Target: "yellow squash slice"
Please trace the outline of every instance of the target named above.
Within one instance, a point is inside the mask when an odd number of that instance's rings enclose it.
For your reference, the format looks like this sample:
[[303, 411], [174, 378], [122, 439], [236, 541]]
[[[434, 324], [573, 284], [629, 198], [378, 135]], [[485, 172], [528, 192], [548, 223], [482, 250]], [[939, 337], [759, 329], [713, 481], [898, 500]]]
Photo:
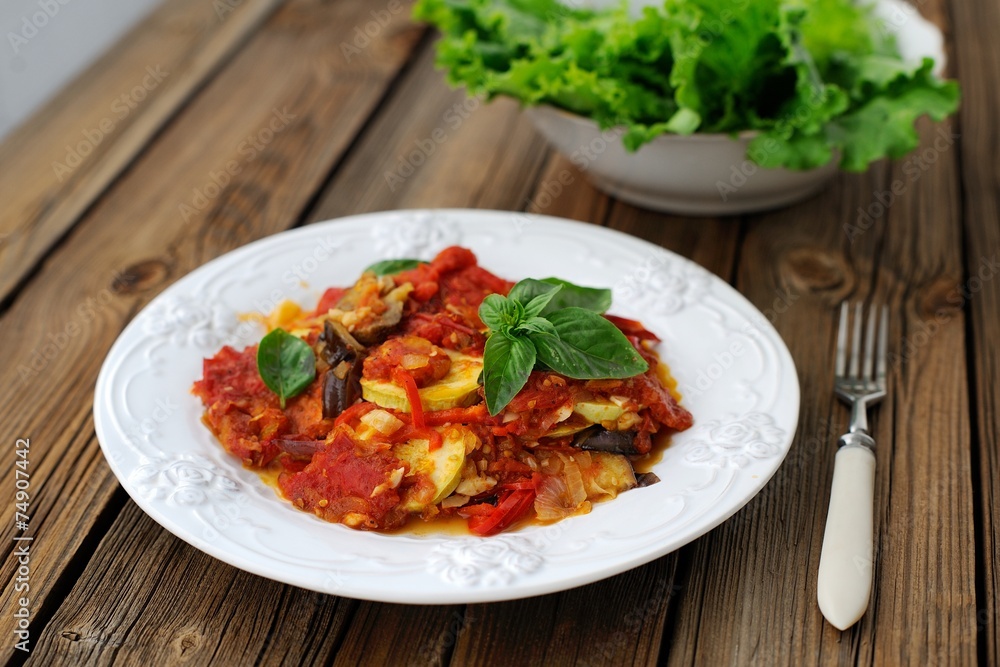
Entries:
[[442, 435], [442, 446], [434, 451], [428, 451], [429, 440], [417, 439], [395, 446], [393, 451], [399, 459], [409, 464], [410, 470], [409, 474], [422, 474], [428, 476], [436, 491], [435, 496], [425, 504], [413, 498], [407, 500], [403, 507], [406, 511], [419, 512], [427, 505], [437, 504], [453, 492], [461, 481], [466, 452], [474, 449], [477, 442], [476, 436], [468, 429], [457, 426], [450, 426], [438, 430]]
[[[424, 411], [436, 411], [459, 407], [466, 407], [477, 401], [478, 379], [483, 367], [482, 358], [444, 350], [452, 360], [451, 368], [443, 378], [419, 390], [421, 401]], [[404, 389], [391, 382], [364, 378], [361, 381], [363, 399], [383, 407], [409, 413], [411, 409]]]

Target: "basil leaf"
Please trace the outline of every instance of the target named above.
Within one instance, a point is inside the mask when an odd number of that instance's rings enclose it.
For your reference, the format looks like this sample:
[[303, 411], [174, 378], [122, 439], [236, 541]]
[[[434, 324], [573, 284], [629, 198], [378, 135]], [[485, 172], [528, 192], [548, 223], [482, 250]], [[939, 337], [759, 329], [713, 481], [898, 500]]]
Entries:
[[494, 331], [508, 333], [521, 322], [524, 317], [524, 309], [519, 303], [499, 294], [490, 294], [483, 299], [478, 312], [480, 318], [487, 327]]
[[551, 322], [547, 319], [542, 317], [531, 317], [518, 324], [514, 331], [529, 333], [543, 333], [556, 335], [555, 329]]
[[525, 316], [529, 318], [540, 316], [542, 312], [547, 310], [550, 303], [562, 288], [558, 288], [547, 293], [540, 294], [534, 297], [524, 305]]
[[414, 269], [427, 262], [416, 259], [402, 258], [400, 259], [388, 259], [377, 262], [367, 267], [365, 271], [370, 271], [376, 274], [376, 276], [392, 275], [400, 272]]
[[257, 363], [259, 375], [267, 387], [279, 397], [281, 408], [285, 408], [286, 400], [300, 394], [316, 377], [316, 359], [312, 348], [304, 341], [278, 327], [265, 336], [259, 344], [257, 355]]
[[512, 337], [494, 332], [487, 340], [484, 352], [483, 383], [487, 408], [491, 415], [497, 415], [525, 385], [534, 366], [536, 357], [535, 347], [529, 339], [524, 337]]
[[508, 292], [508, 298], [523, 304], [528, 317], [538, 316], [557, 292], [561, 290], [561, 286], [555, 286], [539, 280], [529, 278], [520, 281]]
[[558, 278], [550, 277], [542, 280], [541, 282], [561, 287], [542, 314], [546, 314], [569, 307], [579, 307], [602, 315], [610, 308], [612, 301], [612, 293], [610, 289], [600, 288], [583, 287]]
[[646, 371], [648, 364], [618, 328], [602, 316], [582, 308], [570, 307], [551, 313], [547, 318], [554, 327], [556, 334], [540, 333], [528, 334], [536, 349], [538, 360], [556, 372], [575, 379], [605, 379], [630, 377]]

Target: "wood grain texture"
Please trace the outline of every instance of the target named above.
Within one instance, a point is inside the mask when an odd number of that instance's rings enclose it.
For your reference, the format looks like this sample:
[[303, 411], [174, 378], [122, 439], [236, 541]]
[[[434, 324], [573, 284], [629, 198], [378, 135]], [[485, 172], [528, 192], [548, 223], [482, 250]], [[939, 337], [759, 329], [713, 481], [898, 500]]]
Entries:
[[566, 157], [554, 152], [535, 186], [526, 208], [528, 212], [602, 224], [607, 218], [612, 204], [612, 200], [587, 182], [585, 176]]
[[61, 605], [31, 655], [29, 664], [50, 665], [168, 664], [172, 665], [321, 664], [331, 659], [356, 602], [293, 588], [224, 565], [169, 534], [129, 501], [71, 593]]
[[62, 237], [222, 63], [235, 52], [281, 0], [248, 0], [230, 5], [199, 0], [171, 0], [160, 7], [0, 144], [0, 199], [5, 205], [0, 210], [0, 304], [7, 300], [15, 286], [25, 279], [40, 259]]
[[[692, 586], [701, 586], [702, 597], [685, 598], [674, 635], [682, 642], [670, 656], [670, 664], [801, 664], [805, 662], [880, 664], [970, 664], [975, 662], [973, 541], [971, 515], [967, 386], [962, 357], [963, 335], [961, 317], [956, 317], [929, 342], [893, 368], [887, 401], [873, 413], [874, 436], [879, 444], [876, 490], [876, 560], [873, 598], [865, 618], [844, 634], [825, 623], [815, 603], [816, 576], [832, 471], [835, 438], [846, 429], [846, 411], [832, 398], [832, 356], [837, 304], [840, 300], [875, 298], [890, 305], [895, 355], [926, 316], [922, 303], [944, 283], [954, 285], [962, 261], [956, 224], [957, 196], [953, 155], [941, 157], [922, 181], [910, 185], [873, 227], [850, 244], [841, 227], [903, 175], [903, 164], [877, 168], [863, 176], [844, 176], [818, 199], [776, 213], [753, 217], [741, 247], [737, 287], [772, 319], [793, 353], [805, 398], [800, 427], [787, 460], [764, 491], [734, 518], [695, 545]], [[932, 140], [935, 129], [924, 125], [926, 140]]]
[[977, 525], [980, 534], [976, 549], [980, 569], [977, 578], [980, 587], [976, 621], [980, 636], [980, 658], [985, 665], [1000, 665], [1000, 623], [997, 611], [1000, 607], [1000, 388], [1000, 351], [997, 346], [1000, 324], [1000, 183], [996, 162], [1000, 149], [1000, 129], [997, 122], [997, 111], [1000, 107], [1000, 44], [996, 38], [1000, 25], [1000, 6], [993, 2], [953, 3], [948, 4], [955, 33], [962, 36], [952, 42], [954, 70], [963, 86], [963, 101], [959, 121], [963, 216], [966, 252], [965, 259], [965, 305], [969, 326], [969, 369], [973, 388], [976, 436], [972, 453], [973, 472], [979, 495]]
[[[198, 96], [72, 231], [0, 318], [0, 339], [11, 362], [0, 369], [5, 394], [0, 413], [7, 429], [32, 437], [32, 531], [36, 537], [31, 582], [35, 632], [41, 632], [49, 599], [63, 599], [72, 580], [61, 580], [62, 573], [84, 566], [94, 545], [75, 560], [72, 551], [93, 531], [114, 490], [111, 474], [100, 455], [89, 419], [93, 387], [103, 355], [135, 311], [175, 278], [225, 251], [294, 225], [408, 58], [421, 33], [399, 12], [366, 51], [348, 64], [339, 46], [368, 15], [365, 7], [354, 3], [324, 3], [302, 0], [285, 6]], [[141, 606], [171, 608], [175, 591], [130, 588], [136, 583], [114, 578], [119, 598]], [[10, 551], [13, 526], [13, 484], [3, 490], [3, 549]], [[44, 378], [47, 399], [25, 412], [18, 401], [39, 378]], [[214, 197], [207, 187], [232, 161], [239, 167]], [[5, 557], [0, 574], [10, 583], [16, 563]], [[0, 631], [10, 634], [13, 617], [7, 612], [0, 621]], [[12, 609], [13, 586], [4, 586], [4, 609]], [[237, 643], [244, 640], [234, 633], [220, 639]], [[192, 206], [194, 212], [186, 216], [180, 206]], [[103, 551], [94, 563], [111, 557]], [[110, 646], [125, 657], [129, 650]], [[122, 548], [108, 542], [108, 552]]]
[[[580, 170], [550, 150], [509, 100], [482, 105], [447, 87], [432, 65], [431, 41], [400, 12], [357, 54], [345, 48], [376, 6], [352, 1], [294, 0], [262, 22], [275, 2], [231, 3], [248, 11], [211, 26], [212, 4], [171, 0], [158, 16], [121, 43], [141, 62], [146, 54], [174, 54], [187, 87], [171, 104], [151, 96], [91, 157], [101, 168], [78, 168], [60, 191], [0, 173], [0, 201], [14, 201], [20, 213], [0, 214], [0, 234], [27, 220], [0, 244], [0, 345], [11, 362], [0, 367], [0, 421], [13, 436], [31, 436], [33, 663], [41, 664], [739, 664], [992, 665], [998, 662], [997, 606], [1000, 593], [1000, 392], [1000, 363], [995, 344], [1000, 324], [1000, 289], [994, 277], [973, 282], [984, 263], [1000, 260], [1000, 185], [991, 162], [1000, 151], [997, 126], [1000, 8], [983, 0], [922, 3], [921, 10], [955, 36], [951, 60], [966, 93], [958, 138], [922, 122], [924, 144], [915, 157], [838, 178], [827, 192], [788, 209], [739, 219], [689, 219], [636, 209], [595, 191]], [[98, 449], [90, 415], [93, 383], [107, 348], [137, 310], [174, 279], [231, 248], [298, 223], [375, 210], [442, 206], [527, 210], [608, 225], [689, 257], [738, 287], [773, 322], [793, 352], [802, 388], [801, 422], [788, 458], [762, 492], [729, 521], [676, 553], [602, 582], [553, 595], [499, 604], [429, 607], [350, 601], [275, 583], [228, 567], [172, 537], [125, 498]], [[814, 598], [836, 437], [846, 428], [847, 412], [831, 394], [835, 306], [845, 298], [888, 302], [895, 342], [889, 399], [872, 414], [878, 447], [875, 588], [870, 610], [857, 626], [842, 634], [824, 622]], [[112, 60], [83, 77], [71, 98], [86, 109], [82, 118], [51, 106], [12, 141], [64, 150], [64, 141], [36, 137], [73, 135], [94, 124], [134, 70]], [[13, 487], [1, 491], [0, 633], [11, 637]], [[881, 206], [852, 242], [842, 228]], [[21, 398], [42, 379], [47, 391], [29, 410]], [[24, 657], [0, 645], [0, 660], [19, 662]], [[22, 175], [53, 173], [44, 159]], [[530, 224], [499, 232], [531, 234]], [[897, 181], [903, 190], [883, 204]]]
[[413, 66], [411, 75], [401, 82], [397, 91], [374, 119], [309, 216], [310, 222], [363, 212], [408, 208], [455, 207], [520, 209], [525, 205], [548, 150], [511, 100], [500, 100], [487, 104], [446, 87], [442, 73], [433, 68], [434, 49], [428, 41]]

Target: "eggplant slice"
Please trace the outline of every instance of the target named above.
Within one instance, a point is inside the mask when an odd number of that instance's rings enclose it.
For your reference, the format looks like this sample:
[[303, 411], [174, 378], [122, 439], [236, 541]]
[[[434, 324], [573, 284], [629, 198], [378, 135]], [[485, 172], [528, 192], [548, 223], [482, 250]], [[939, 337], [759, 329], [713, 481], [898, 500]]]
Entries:
[[317, 342], [317, 352], [319, 357], [328, 367], [323, 376], [323, 386], [322, 403], [324, 419], [331, 419], [336, 417], [362, 397], [361, 390], [362, 360], [365, 349], [340, 323], [327, 319], [324, 323], [324, 329]]
[[599, 426], [593, 426], [578, 433], [572, 442], [572, 446], [585, 450], [605, 452], [626, 455], [635, 455], [640, 454], [635, 445], [636, 432], [632, 431], [610, 431]]

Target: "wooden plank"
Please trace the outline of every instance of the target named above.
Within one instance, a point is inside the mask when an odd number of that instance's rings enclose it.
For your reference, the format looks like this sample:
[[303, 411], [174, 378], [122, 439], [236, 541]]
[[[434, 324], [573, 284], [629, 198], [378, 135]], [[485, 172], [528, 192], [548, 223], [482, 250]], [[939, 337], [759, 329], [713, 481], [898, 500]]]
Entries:
[[[913, 338], [961, 274], [955, 154], [940, 154], [917, 185], [907, 180], [906, 162], [860, 176], [844, 176], [817, 200], [752, 220], [741, 250], [738, 286], [763, 311], [774, 307], [777, 298], [789, 304], [774, 320], [795, 358], [803, 387], [802, 422], [788, 460], [757, 500], [699, 544], [692, 570], [703, 595], [684, 599], [675, 633], [678, 643], [670, 663], [739, 664], [753, 662], [794, 665], [812, 661], [871, 664], [968, 664], [975, 661], [975, 610], [968, 415], [962, 319], [958, 313], [910, 357], [893, 365], [888, 400], [873, 414], [874, 436], [879, 443], [876, 494], [876, 543], [875, 588], [868, 612], [858, 625], [843, 634], [825, 623], [815, 603], [816, 577], [832, 471], [835, 437], [846, 428], [846, 412], [832, 397], [832, 349], [838, 301], [875, 297], [890, 306], [894, 354], [900, 354], [902, 335]], [[906, 189], [867, 232], [850, 244], [841, 226], [898, 180]], [[936, 130], [923, 123], [925, 146], [932, 145]]]
[[[370, 19], [368, 7], [354, 3], [324, 3], [300, 0], [286, 5], [159, 137], [84, 219], [0, 318], [0, 341], [17, 364], [0, 367], [4, 395], [0, 415], [9, 431], [32, 439], [32, 527], [34, 534], [31, 586], [35, 633], [41, 632], [46, 619], [37, 614], [65, 596], [73, 579], [60, 581], [61, 573], [83, 565], [90, 553], [81, 553], [69, 563], [64, 543], [92, 533], [101, 503], [108, 503], [109, 470], [100, 462], [85, 483], [75, 484], [76, 462], [101, 460], [87, 420], [100, 361], [123, 326], [137, 310], [168, 283], [220, 253], [295, 224], [396, 76], [423, 32], [408, 21], [406, 9], [396, 13], [368, 48], [348, 63], [339, 45], [352, 38], [354, 27]], [[131, 588], [130, 581], [117, 579], [121, 603], [172, 607], [175, 591]], [[3, 491], [3, 548], [9, 551], [13, 526], [13, 484]], [[240, 169], [216, 193], [208, 186], [233, 163]], [[45, 394], [24, 411], [20, 398], [44, 381]], [[8, 585], [14, 574], [14, 564], [5, 557], [0, 574]], [[14, 619], [6, 613], [0, 621], [0, 631], [10, 635]], [[50, 627], [40, 642], [55, 641], [62, 630]], [[1, 600], [9, 609], [14, 587], [5, 585]], [[129, 651], [108, 645], [105, 650], [127, 656]], [[235, 632], [224, 641], [241, 642], [244, 638]], [[102, 548], [113, 552], [120, 546], [107, 541]], [[247, 595], [243, 603], [251, 607], [260, 602]], [[5, 644], [1, 656], [10, 657], [12, 648]]]
[[1000, 411], [1000, 351], [996, 346], [1000, 333], [1000, 287], [997, 273], [1000, 260], [1000, 193], [997, 182], [995, 162], [1000, 150], [1000, 129], [995, 111], [1000, 107], [1000, 91], [995, 84], [1000, 78], [1000, 44], [995, 37], [1000, 27], [1000, 6], [993, 2], [952, 2], [948, 5], [956, 34], [961, 37], [953, 42], [955, 69], [964, 89], [959, 123], [963, 214], [966, 247], [965, 274], [965, 291], [956, 301], [965, 303], [970, 330], [970, 371], [973, 393], [973, 410], [976, 417], [972, 466], [979, 476], [975, 479], [978, 495], [978, 593], [976, 626], [980, 633], [980, 657], [983, 665], [1000, 665], [1000, 624], [996, 615], [1000, 604]]
[[627, 665], [654, 664], [660, 649], [667, 608], [680, 590], [675, 578], [676, 558], [667, 556], [648, 565], [591, 585], [556, 594], [487, 605], [469, 605], [466, 614], [467, 631], [460, 636], [451, 663], [457, 665]]
[[[701, 601], [681, 605], [670, 664], [806, 664], [971, 664], [977, 661], [968, 409], [962, 316], [942, 301], [960, 281], [962, 259], [959, 233], [955, 151], [934, 149], [938, 129], [922, 123], [924, 144], [917, 156], [888, 167], [879, 165], [863, 176], [843, 176], [818, 200], [753, 220], [741, 251], [738, 287], [764, 311], [778, 299], [790, 304], [775, 320], [795, 359], [804, 391], [800, 427], [789, 458], [766, 489], [734, 519], [713, 532], [694, 559], [692, 586], [702, 589]], [[873, 422], [878, 448], [875, 587], [868, 612], [858, 625], [842, 634], [824, 622], [815, 602], [816, 576], [832, 471], [835, 438], [846, 429], [846, 412], [832, 397], [832, 353], [837, 303], [844, 298], [861, 299], [873, 297], [890, 304], [895, 358], [887, 402], [875, 412]], [[858, 209], [873, 211], [871, 227], [852, 243], [842, 230], [845, 223], [858, 224]], [[886, 213], [878, 200], [897, 182], [903, 189]], [[939, 310], [948, 317], [925, 341], [922, 335]], [[941, 23], [940, 5], [925, 8]]]
[[566, 157], [554, 152], [538, 181], [526, 208], [529, 212], [601, 224], [607, 219], [613, 203], [609, 197], [589, 184], [583, 174]]
[[512, 101], [503, 99], [487, 104], [446, 87], [441, 73], [433, 69], [433, 46], [428, 43], [413, 66], [412, 76], [407, 77], [344, 164], [308, 219], [314, 221], [363, 212], [393, 209], [434, 207], [519, 208], [526, 204], [537, 174], [547, 153], [543, 143]]
[[443, 663], [457, 640], [474, 620], [466, 616], [462, 605], [427, 606], [363, 603], [354, 616], [347, 634], [333, 664], [338, 666], [357, 665], [438, 665]]
[[129, 501], [65, 602], [60, 605], [38, 646], [32, 651], [28, 664], [55, 665], [110, 664], [119, 660], [132, 664], [320, 664], [331, 660], [356, 602], [290, 587], [227, 566], [192, 548], [164, 530]]
[[64, 235], [198, 89], [279, 4], [281, 0], [250, 0], [228, 4], [189, 0], [171, 0], [163, 4], [0, 145], [0, 201], [5, 202], [0, 214], [0, 304], [7, 300], [50, 248]]

